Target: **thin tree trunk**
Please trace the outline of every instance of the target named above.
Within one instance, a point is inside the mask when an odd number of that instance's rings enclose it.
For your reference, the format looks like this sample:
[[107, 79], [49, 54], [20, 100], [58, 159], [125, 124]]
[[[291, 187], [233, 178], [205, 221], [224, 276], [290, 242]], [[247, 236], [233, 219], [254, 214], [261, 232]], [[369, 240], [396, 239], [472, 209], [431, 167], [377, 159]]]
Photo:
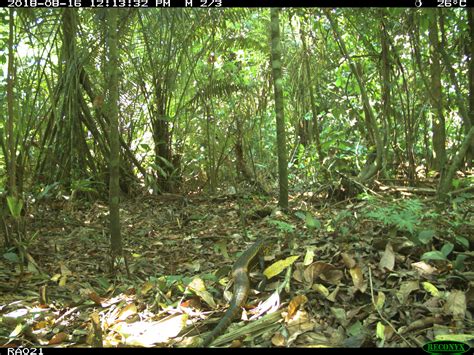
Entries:
[[309, 60], [309, 55], [306, 43], [306, 38], [305, 33], [301, 25], [300, 34], [301, 32], [302, 41], [304, 56], [304, 63], [306, 71], [307, 79], [307, 83], [309, 90], [310, 97], [309, 97], [311, 108], [313, 118], [311, 122], [314, 124], [314, 128], [310, 126], [309, 133], [310, 141], [314, 137], [319, 160], [320, 164], [323, 164], [324, 156], [322, 150], [320, 139], [320, 131], [318, 122], [317, 113], [315, 102], [314, 92], [313, 88], [311, 72]]
[[[356, 79], [359, 87], [366, 120], [366, 126], [375, 144], [376, 152], [376, 156], [374, 160], [361, 171], [358, 177], [358, 180], [363, 183], [369, 180], [381, 169], [383, 160], [383, 142], [380, 136], [380, 131], [377, 125], [374, 113], [373, 112], [364, 82], [360, 66], [356, 64], [349, 55], [344, 41], [339, 31], [337, 21], [334, 20], [329, 10], [324, 10], [324, 12], [330, 22], [335, 38], [339, 45], [341, 52], [348, 63], [350, 68]], [[370, 162], [373, 152], [369, 151], [369, 157], [366, 159]]]
[[112, 258], [112, 267], [115, 267], [115, 262], [122, 254], [122, 242], [120, 225], [119, 204], [120, 191], [119, 180], [120, 154], [118, 112], [119, 86], [119, 63], [118, 42], [117, 23], [118, 9], [112, 9], [107, 12], [107, 19], [109, 63], [107, 67], [109, 71], [109, 100], [108, 104], [109, 118], [110, 152], [109, 164], [110, 168], [109, 197], [110, 219], [111, 252]]
[[277, 132], [277, 143], [279, 174], [279, 206], [284, 210], [288, 210], [288, 182], [287, 161], [286, 138], [285, 127], [283, 94], [282, 73], [281, 50], [279, 20], [279, 9], [275, 8], [271, 8], [271, 61], [273, 77], [275, 101], [276, 120]]
[[387, 163], [387, 152], [390, 145], [391, 133], [390, 127], [391, 127], [392, 112], [391, 103], [391, 80], [390, 57], [390, 53], [389, 48], [390, 44], [386, 26], [386, 10], [382, 9], [380, 11], [381, 29], [380, 33], [381, 39], [381, 77], [382, 81], [381, 85], [382, 89], [382, 107], [384, 128], [383, 151], [383, 163], [385, 167]]
[[443, 175], [439, 185], [437, 195], [439, 200], [444, 201], [447, 199], [447, 194], [452, 188], [452, 181], [456, 171], [460, 168], [463, 161], [469, 148], [474, 144], [474, 125], [465, 137], [460, 147], [458, 152], [449, 166], [446, 170], [446, 173]]
[[430, 67], [431, 81], [432, 95], [431, 95], [434, 112], [433, 119], [433, 136], [432, 140], [435, 157], [434, 161], [436, 170], [442, 175], [447, 159], [445, 144], [445, 119], [443, 111], [441, 77], [441, 70], [439, 56], [439, 44], [438, 35], [437, 14], [435, 8], [429, 16], [429, 27], [430, 55], [431, 63]]
[[7, 124], [8, 138], [8, 146], [9, 158], [7, 159], [8, 163], [8, 176], [9, 194], [15, 198], [17, 197], [16, 178], [16, 153], [14, 137], [14, 75], [15, 77], [14, 68], [13, 42], [14, 32], [14, 9], [10, 7], [9, 16], [9, 28], [8, 51], [8, 59], [7, 92], [8, 120]]
[[[468, 116], [464, 123], [466, 132], [472, 127], [474, 126], [474, 8], [467, 8], [469, 25], [469, 49], [470, 53], [469, 66], [469, 109]], [[473, 167], [474, 153], [474, 144], [472, 144], [468, 150], [466, 157], [466, 162], [469, 167]]]

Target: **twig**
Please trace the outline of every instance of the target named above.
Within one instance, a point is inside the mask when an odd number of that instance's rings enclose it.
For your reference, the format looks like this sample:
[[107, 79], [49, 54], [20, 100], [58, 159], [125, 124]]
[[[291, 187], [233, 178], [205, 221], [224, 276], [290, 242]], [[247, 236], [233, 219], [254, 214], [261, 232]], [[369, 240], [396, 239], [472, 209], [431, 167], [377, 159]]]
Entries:
[[405, 337], [398, 332], [391, 322], [384, 317], [381, 312], [379, 308], [376, 304], [373, 291], [373, 285], [372, 280], [371, 269], [369, 266], [369, 279], [372, 303], [378, 314], [380, 318], [392, 328], [394, 332], [406, 342], [410, 347], [414, 347]]

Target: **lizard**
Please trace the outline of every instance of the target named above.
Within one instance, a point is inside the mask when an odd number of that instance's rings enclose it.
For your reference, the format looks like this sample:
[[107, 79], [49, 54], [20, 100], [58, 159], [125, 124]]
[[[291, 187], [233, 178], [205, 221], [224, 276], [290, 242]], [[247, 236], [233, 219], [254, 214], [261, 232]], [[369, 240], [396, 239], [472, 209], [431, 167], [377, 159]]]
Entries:
[[207, 347], [220, 335], [226, 330], [238, 313], [240, 309], [246, 302], [250, 288], [250, 282], [248, 274], [250, 267], [263, 249], [265, 244], [266, 238], [260, 238], [251, 245], [248, 249], [244, 251], [234, 264], [232, 268], [232, 275], [234, 283], [233, 292], [229, 307], [217, 325], [206, 338], [205, 337], [201, 345], [203, 347]]

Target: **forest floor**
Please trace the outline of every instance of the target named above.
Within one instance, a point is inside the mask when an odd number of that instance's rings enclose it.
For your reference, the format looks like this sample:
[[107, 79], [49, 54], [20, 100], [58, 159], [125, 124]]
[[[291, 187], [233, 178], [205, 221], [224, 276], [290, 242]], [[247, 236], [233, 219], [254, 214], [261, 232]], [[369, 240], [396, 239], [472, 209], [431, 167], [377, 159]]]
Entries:
[[25, 217], [28, 255], [22, 274], [15, 251], [5, 251], [0, 261], [0, 342], [3, 346], [50, 347], [70, 347], [191, 346], [216, 325], [228, 305], [231, 267], [239, 254], [260, 237], [274, 237], [264, 265], [275, 275], [258, 291], [259, 270], [252, 272], [252, 289], [241, 319], [237, 319], [212, 346], [253, 347], [350, 347], [373, 346], [418, 347], [437, 338], [473, 342], [474, 275], [472, 246], [474, 231], [474, 203], [471, 195], [457, 197], [448, 208], [437, 209], [432, 199], [387, 195], [365, 200], [348, 200], [336, 203], [309, 203], [310, 197], [301, 195], [291, 198], [291, 212], [285, 215], [277, 210], [275, 200], [251, 195], [223, 195], [219, 197], [166, 195], [124, 201], [121, 205], [122, 233], [126, 257], [115, 274], [111, 274], [108, 231], [108, 208], [106, 202], [42, 202], [32, 206]]

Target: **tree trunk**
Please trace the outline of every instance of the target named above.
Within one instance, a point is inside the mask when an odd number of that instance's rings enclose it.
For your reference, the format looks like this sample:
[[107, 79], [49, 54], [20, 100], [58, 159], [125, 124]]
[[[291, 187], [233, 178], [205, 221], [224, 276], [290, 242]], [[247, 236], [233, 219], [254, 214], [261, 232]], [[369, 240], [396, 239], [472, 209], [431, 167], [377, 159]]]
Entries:
[[322, 150], [320, 139], [320, 132], [315, 101], [312, 79], [310, 66], [309, 59], [309, 55], [306, 43], [306, 38], [302, 23], [300, 30], [302, 41], [304, 56], [304, 63], [306, 71], [307, 80], [307, 84], [309, 89], [309, 98], [311, 107], [312, 115], [312, 121], [311, 121], [314, 125], [312, 128], [310, 125], [309, 134], [310, 140], [311, 142], [313, 137], [314, 137], [319, 160], [320, 164], [323, 164], [324, 156]]
[[433, 124], [433, 137], [432, 142], [435, 155], [434, 164], [435, 169], [442, 175], [447, 160], [445, 144], [445, 119], [443, 111], [441, 77], [441, 70], [439, 56], [439, 49], [437, 16], [436, 9], [429, 14], [429, 30], [430, 52], [431, 66], [430, 64], [431, 84], [432, 95], [431, 96], [434, 112], [432, 124]]
[[16, 153], [14, 137], [14, 75], [15, 77], [14, 68], [13, 42], [14, 34], [14, 9], [10, 7], [9, 16], [9, 27], [8, 50], [8, 59], [7, 92], [8, 120], [7, 124], [8, 138], [8, 147], [9, 157], [5, 159], [8, 163], [8, 184], [9, 194], [15, 198], [17, 197], [16, 176]]
[[[376, 158], [359, 173], [358, 180], [362, 183], [364, 183], [371, 179], [381, 169], [383, 160], [383, 142], [380, 136], [380, 132], [370, 102], [367, 92], [359, 63], [355, 63], [349, 55], [344, 41], [339, 31], [337, 22], [332, 17], [329, 10], [323, 10], [330, 23], [336, 40], [337, 41], [342, 54], [347, 61], [351, 70], [357, 81], [360, 91], [366, 122], [366, 126], [369, 133], [368, 135], [375, 145], [376, 151]], [[374, 152], [369, 148], [367, 161], [371, 160], [371, 157]]]
[[[474, 8], [467, 8], [469, 25], [469, 50], [470, 54], [469, 65], [469, 111], [467, 117], [468, 118], [464, 121], [466, 133], [472, 127], [474, 126]], [[467, 166], [472, 167], [474, 158], [474, 144], [472, 144], [468, 150], [466, 156], [466, 160]]]
[[456, 171], [460, 168], [463, 161], [469, 148], [474, 144], [474, 125], [465, 137], [460, 147], [458, 152], [449, 166], [446, 170], [446, 173], [443, 175], [439, 185], [437, 195], [439, 200], [444, 201], [447, 199], [447, 194], [452, 188], [452, 181]]
[[279, 172], [279, 206], [284, 210], [288, 210], [288, 183], [287, 160], [286, 140], [284, 112], [283, 90], [282, 75], [281, 50], [279, 20], [279, 9], [275, 8], [271, 8], [271, 62], [273, 77], [275, 102], [277, 137], [277, 149]]
[[120, 225], [119, 204], [120, 191], [119, 180], [119, 170], [120, 164], [118, 110], [119, 88], [119, 65], [118, 42], [117, 23], [118, 9], [111, 9], [107, 12], [108, 48], [109, 56], [108, 75], [109, 81], [108, 85], [109, 89], [109, 98], [108, 102], [109, 122], [110, 152], [109, 164], [110, 170], [109, 193], [110, 225], [112, 267], [114, 267], [116, 261], [122, 254], [122, 242]]

